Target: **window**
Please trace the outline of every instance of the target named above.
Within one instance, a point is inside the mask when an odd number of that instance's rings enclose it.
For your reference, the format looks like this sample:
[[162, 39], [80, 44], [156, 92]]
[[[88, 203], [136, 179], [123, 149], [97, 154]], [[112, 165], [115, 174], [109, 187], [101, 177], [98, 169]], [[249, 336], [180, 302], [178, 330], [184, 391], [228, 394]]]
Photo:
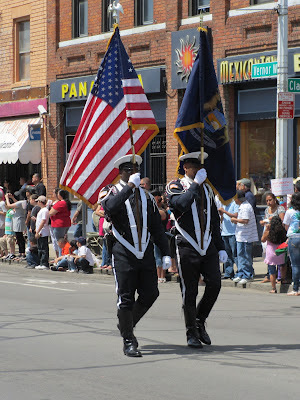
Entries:
[[22, 81], [30, 79], [30, 21], [21, 21], [16, 23], [16, 52], [17, 56], [16, 61], [16, 81]]
[[88, 34], [88, 1], [86, 0], [73, 0], [73, 36], [74, 38], [78, 37], [87, 36]]
[[102, 0], [102, 31], [104, 32], [108, 32], [113, 30], [113, 20], [112, 13], [108, 13], [108, 8], [111, 3], [111, 0]]
[[135, 24], [138, 25], [144, 25], [153, 23], [153, 0], [135, 0], [135, 20], [136, 18]]
[[209, 12], [210, 2], [210, 0], [190, 0], [189, 3], [189, 15], [196, 15], [200, 14], [201, 10], [203, 12]]
[[253, 5], [260, 4], [273, 2], [273, 0], [250, 0], [250, 5]]
[[240, 123], [240, 151], [241, 173], [242, 178], [248, 178], [253, 180], [256, 190], [256, 199], [258, 205], [265, 204], [264, 198], [263, 196], [265, 192], [270, 190], [270, 180], [275, 178], [276, 137], [276, 123], [275, 119], [263, 120], [245, 121]]

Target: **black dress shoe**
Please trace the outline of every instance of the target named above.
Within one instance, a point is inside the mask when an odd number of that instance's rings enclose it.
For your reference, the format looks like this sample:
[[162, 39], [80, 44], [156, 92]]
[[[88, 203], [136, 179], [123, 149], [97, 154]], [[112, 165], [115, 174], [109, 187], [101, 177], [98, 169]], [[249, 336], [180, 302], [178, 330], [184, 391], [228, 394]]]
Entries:
[[203, 346], [199, 339], [198, 338], [193, 336], [189, 336], [188, 338], [187, 336], [187, 345], [192, 348], [203, 348]]
[[[136, 336], [132, 334], [132, 339], [135, 343], [136, 347], [138, 347], [139, 346], [137, 338], [135, 337]], [[118, 322], [117, 327], [120, 332], [120, 325]]]
[[142, 355], [140, 351], [138, 349], [134, 340], [130, 339], [125, 339], [123, 340], [124, 344], [123, 350], [125, 355], [129, 357], [142, 357]]
[[197, 319], [196, 323], [199, 334], [200, 341], [207, 345], [211, 345], [211, 340], [207, 332], [206, 331], [204, 323]]

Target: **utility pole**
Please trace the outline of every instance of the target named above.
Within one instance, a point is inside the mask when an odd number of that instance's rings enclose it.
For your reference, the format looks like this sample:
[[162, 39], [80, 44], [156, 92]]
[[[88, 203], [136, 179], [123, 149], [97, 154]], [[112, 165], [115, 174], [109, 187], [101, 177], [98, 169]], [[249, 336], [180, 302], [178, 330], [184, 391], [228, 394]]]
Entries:
[[278, 0], [278, 31], [277, 54], [277, 103], [276, 126], [276, 179], [287, 177], [288, 153], [288, 120], [286, 119], [278, 118], [278, 96], [280, 92], [288, 92], [288, 0]]

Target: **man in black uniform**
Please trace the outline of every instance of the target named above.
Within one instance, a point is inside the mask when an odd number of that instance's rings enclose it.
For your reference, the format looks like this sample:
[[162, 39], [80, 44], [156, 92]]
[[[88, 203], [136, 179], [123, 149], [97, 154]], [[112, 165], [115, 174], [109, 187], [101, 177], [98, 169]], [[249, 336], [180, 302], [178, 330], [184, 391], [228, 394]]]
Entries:
[[[132, 161], [133, 155], [127, 155], [115, 161], [114, 166], [119, 169], [121, 179], [117, 185], [106, 187], [100, 191], [99, 200], [105, 211], [106, 216], [112, 223], [112, 232], [113, 236], [112, 251], [113, 258], [112, 262], [116, 283], [118, 315], [119, 322], [118, 326], [124, 343], [124, 354], [131, 357], [140, 357], [141, 353], [138, 349], [138, 343], [133, 333], [133, 329], [137, 323], [149, 309], [157, 298], [159, 294], [157, 283], [157, 275], [152, 242], [150, 236], [161, 251], [165, 268], [171, 267], [171, 260], [169, 254], [168, 241], [161, 223], [161, 218], [154, 198], [140, 187], [140, 173], [133, 173], [139, 166], [143, 160], [140, 156], [136, 156], [136, 167]], [[135, 301], [135, 292], [139, 294]], [[140, 235], [137, 229], [140, 224]]]
[[[204, 324], [218, 296], [221, 286], [221, 278], [219, 261], [226, 262], [227, 258], [220, 232], [220, 220], [214, 199], [214, 195], [210, 186], [204, 183], [207, 176], [206, 170], [202, 168], [199, 160], [200, 152], [193, 152], [180, 157], [185, 173], [184, 178], [170, 182], [167, 186], [167, 193], [170, 209], [175, 214], [176, 239], [178, 266], [179, 271], [188, 346], [198, 348], [203, 347], [201, 342], [210, 345], [211, 341]], [[196, 308], [196, 299], [198, 292], [199, 275], [203, 275], [206, 287], [202, 298]], [[201, 200], [204, 194], [204, 208], [202, 211]], [[201, 212], [203, 216], [203, 226], [201, 226]], [[201, 238], [201, 231], [203, 231], [203, 244]], [[205, 159], [208, 154], [204, 153]], [[201, 186], [203, 182], [203, 190]]]

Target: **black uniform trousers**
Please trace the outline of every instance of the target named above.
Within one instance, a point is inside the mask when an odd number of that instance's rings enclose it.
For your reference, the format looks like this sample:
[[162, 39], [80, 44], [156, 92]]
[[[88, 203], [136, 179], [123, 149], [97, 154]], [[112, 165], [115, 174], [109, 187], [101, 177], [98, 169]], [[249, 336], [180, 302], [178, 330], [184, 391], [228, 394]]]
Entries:
[[202, 256], [190, 245], [187, 243], [180, 243], [180, 239], [177, 238], [177, 251], [178, 265], [183, 303], [183, 307], [196, 307], [196, 300], [198, 293], [198, 289], [200, 274], [202, 274], [206, 284], [203, 296], [197, 306], [196, 317], [204, 322], [208, 316], [216, 301], [221, 288], [221, 278], [219, 260], [219, 256], [217, 251], [208, 252], [208, 255]]
[[117, 241], [113, 245], [112, 250], [113, 258], [112, 263], [116, 285], [116, 290], [118, 297], [117, 303], [118, 309], [127, 309], [132, 310], [135, 300], [135, 294], [138, 293], [138, 298], [137, 300], [143, 307], [150, 308], [159, 295], [157, 280], [157, 274], [153, 248], [153, 244], [150, 242], [145, 252], [143, 259], [140, 260], [135, 257], [130, 251]]

